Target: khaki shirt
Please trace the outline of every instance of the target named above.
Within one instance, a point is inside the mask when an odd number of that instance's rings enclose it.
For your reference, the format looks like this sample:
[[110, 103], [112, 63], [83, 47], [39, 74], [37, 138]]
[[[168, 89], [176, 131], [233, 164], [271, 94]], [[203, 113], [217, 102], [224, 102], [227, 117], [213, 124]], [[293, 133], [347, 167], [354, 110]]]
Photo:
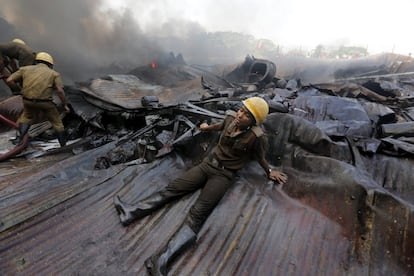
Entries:
[[23, 66], [32, 65], [34, 64], [35, 57], [35, 53], [34, 52], [29, 46], [22, 44], [14, 42], [9, 42], [5, 43], [0, 43], [0, 55], [2, 56], [6, 56], [12, 59], [15, 59], [19, 61], [19, 67]]
[[242, 168], [250, 159], [259, 160], [265, 158], [265, 142], [262, 129], [260, 127], [256, 126], [246, 130], [235, 137], [231, 137], [231, 133], [235, 127], [234, 121], [235, 117], [235, 112], [228, 114], [222, 124], [222, 132], [220, 136], [219, 142], [213, 150], [213, 154], [221, 163], [225, 167], [232, 170], [237, 170]]
[[10, 76], [14, 81], [23, 80], [22, 93], [23, 97], [30, 99], [52, 100], [52, 96], [53, 88], [60, 86], [63, 87], [62, 79], [59, 73], [50, 68], [45, 64], [40, 63], [36, 65], [22, 67], [17, 71]]

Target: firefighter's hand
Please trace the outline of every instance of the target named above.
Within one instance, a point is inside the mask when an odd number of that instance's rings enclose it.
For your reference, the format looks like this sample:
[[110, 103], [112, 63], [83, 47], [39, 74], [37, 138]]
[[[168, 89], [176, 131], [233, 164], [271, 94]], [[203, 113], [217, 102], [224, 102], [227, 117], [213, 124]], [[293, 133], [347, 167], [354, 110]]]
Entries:
[[64, 106], [64, 111], [65, 113], [69, 113], [70, 111], [70, 109], [67, 104], [65, 105]]
[[199, 128], [200, 128], [201, 131], [206, 131], [207, 130], [209, 125], [206, 123], [202, 123]]
[[268, 178], [274, 181], [276, 181], [280, 184], [282, 184], [286, 183], [288, 178], [286, 174], [276, 170], [270, 170], [269, 175], [268, 173]]

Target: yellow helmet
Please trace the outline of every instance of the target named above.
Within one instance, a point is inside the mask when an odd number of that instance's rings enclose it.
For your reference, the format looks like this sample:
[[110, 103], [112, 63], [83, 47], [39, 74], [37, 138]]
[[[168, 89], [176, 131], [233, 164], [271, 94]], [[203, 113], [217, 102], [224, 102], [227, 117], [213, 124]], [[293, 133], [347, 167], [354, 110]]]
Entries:
[[268, 116], [269, 108], [267, 102], [263, 99], [259, 97], [251, 97], [243, 101], [244, 106], [247, 108], [254, 117], [257, 125], [261, 124], [266, 118], [267, 114]]
[[26, 43], [22, 40], [18, 38], [16, 38], [11, 41], [13, 42], [25, 45]]
[[54, 63], [53, 59], [51, 55], [45, 52], [40, 52], [36, 54], [35, 60], [40, 61], [44, 61], [50, 63], [52, 66]]

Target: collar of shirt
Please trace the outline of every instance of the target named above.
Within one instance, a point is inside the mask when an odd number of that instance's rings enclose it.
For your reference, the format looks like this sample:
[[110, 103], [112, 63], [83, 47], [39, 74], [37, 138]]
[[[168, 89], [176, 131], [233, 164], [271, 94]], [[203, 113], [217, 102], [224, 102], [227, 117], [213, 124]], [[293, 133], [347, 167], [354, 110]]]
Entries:
[[235, 137], [247, 132], [248, 131], [249, 131], [251, 127], [249, 125], [249, 127], [245, 129], [240, 131], [236, 136], [235, 134], [236, 130], [236, 126], [235, 121], [234, 119], [229, 125], [226, 131], [225, 136], [231, 137]]

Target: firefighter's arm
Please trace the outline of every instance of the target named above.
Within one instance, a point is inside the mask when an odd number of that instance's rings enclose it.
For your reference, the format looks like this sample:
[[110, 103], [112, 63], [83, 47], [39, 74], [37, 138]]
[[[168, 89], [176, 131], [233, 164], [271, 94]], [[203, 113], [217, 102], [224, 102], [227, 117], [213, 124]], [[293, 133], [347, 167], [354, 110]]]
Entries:
[[267, 147], [266, 145], [267, 143], [264, 137], [265, 136], [261, 136], [256, 139], [253, 149], [255, 158], [266, 173], [267, 177], [271, 180], [276, 181], [280, 184], [282, 184], [286, 183], [288, 178], [286, 174], [277, 170], [273, 169], [270, 167], [268, 162], [265, 157], [265, 154]]
[[19, 67], [18, 68], [17, 61], [16, 59], [10, 59], [10, 63], [9, 64], [12, 70], [12, 72], [13, 72], [17, 71]]
[[280, 184], [282, 184], [286, 183], [288, 178], [286, 174], [277, 170], [273, 169], [271, 169], [266, 159], [263, 158], [259, 160], [258, 161], [261, 166], [265, 171], [267, 176], [270, 180], [276, 181]]
[[223, 125], [222, 123], [218, 123], [210, 125], [209, 125], [206, 123], [202, 123], [200, 126], [200, 130], [203, 131], [218, 131], [222, 130]]
[[64, 106], [65, 113], [66, 112], [70, 112], [70, 110], [67, 104], [66, 98], [64, 92], [63, 87], [61, 86], [56, 86], [57, 92], [57, 94], [61, 101], [63, 106]]
[[18, 85], [13, 77], [13, 75], [10, 75], [6, 80], [6, 82], [10, 88], [14, 91], [18, 91], [20, 90], [20, 86]]

